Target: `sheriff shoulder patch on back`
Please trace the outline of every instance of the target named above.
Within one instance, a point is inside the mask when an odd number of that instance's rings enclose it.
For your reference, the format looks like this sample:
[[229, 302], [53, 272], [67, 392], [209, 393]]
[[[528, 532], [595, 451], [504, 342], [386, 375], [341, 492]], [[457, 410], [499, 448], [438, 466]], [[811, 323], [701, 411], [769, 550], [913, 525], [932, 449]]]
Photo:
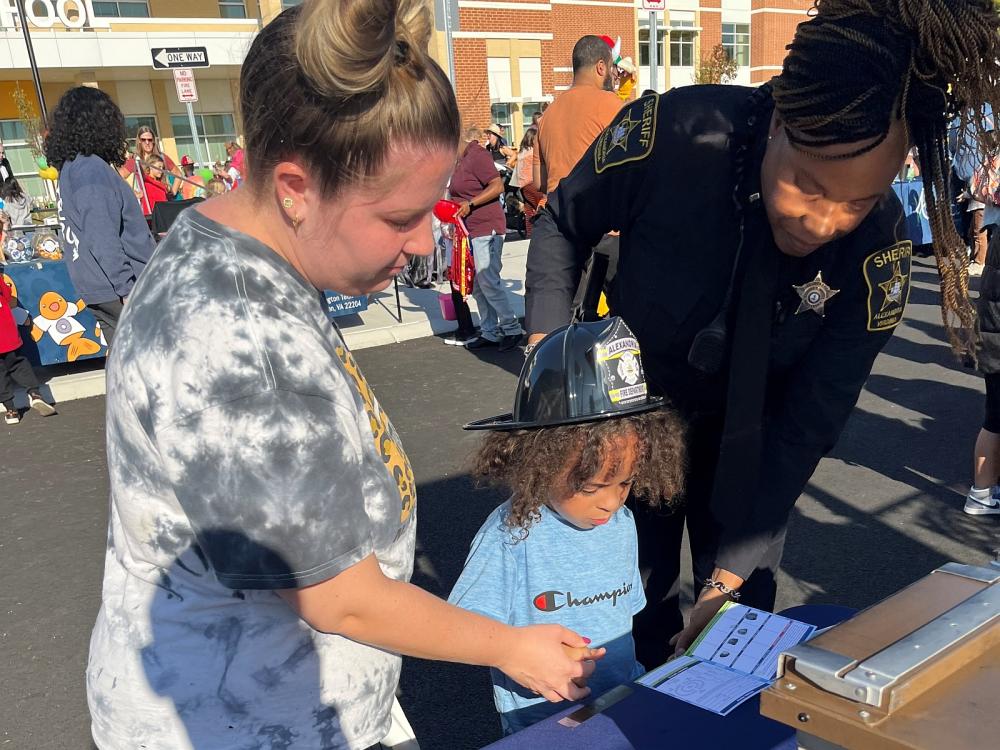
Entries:
[[904, 310], [909, 297], [912, 248], [912, 242], [904, 241], [871, 254], [863, 262], [862, 271], [868, 288], [867, 305], [867, 330], [873, 332], [888, 330], [894, 328], [902, 319]]
[[659, 95], [650, 95], [639, 99], [622, 109], [608, 127], [597, 138], [594, 154], [595, 164], [595, 171], [598, 175], [609, 168], [644, 159], [651, 153], [655, 135]]

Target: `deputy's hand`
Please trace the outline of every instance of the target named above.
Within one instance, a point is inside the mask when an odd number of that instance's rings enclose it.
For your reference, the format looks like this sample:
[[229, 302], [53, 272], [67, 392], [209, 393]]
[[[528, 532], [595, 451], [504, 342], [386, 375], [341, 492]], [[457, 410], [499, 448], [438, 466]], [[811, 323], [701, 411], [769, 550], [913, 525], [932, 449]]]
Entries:
[[728, 596], [715, 589], [704, 589], [701, 595], [691, 610], [688, 625], [668, 642], [675, 647], [675, 656], [684, 653], [696, 639], [729, 598]]
[[556, 625], [536, 625], [519, 628], [514, 648], [503, 663], [496, 665], [499, 669], [520, 684], [552, 702], [564, 700], [580, 700], [591, 692], [585, 685], [595, 666], [595, 661], [605, 656], [605, 648], [591, 649], [584, 638], [564, 627]]
[[461, 218], [465, 218], [470, 214], [472, 209], [470, 201], [464, 201], [460, 203], [460, 208], [457, 215]]

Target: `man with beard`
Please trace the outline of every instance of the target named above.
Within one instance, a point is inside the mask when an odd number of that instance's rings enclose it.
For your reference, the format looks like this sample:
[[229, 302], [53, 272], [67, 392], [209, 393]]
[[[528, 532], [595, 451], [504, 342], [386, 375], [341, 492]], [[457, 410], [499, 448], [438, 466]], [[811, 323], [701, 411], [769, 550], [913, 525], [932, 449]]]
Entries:
[[585, 35], [575, 44], [572, 55], [574, 78], [571, 88], [562, 93], [546, 110], [544, 119], [539, 120], [537, 142], [533, 158], [533, 181], [536, 189], [545, 194], [554, 190], [560, 180], [569, 173], [597, 137], [610, 123], [623, 104], [614, 92], [612, 50], [605, 41], [594, 35]]
[[[554, 191], [561, 179], [569, 174], [593, 143], [620, 111], [623, 103], [614, 90], [614, 68], [611, 41], [597, 36], [585, 35], [575, 44], [572, 55], [574, 78], [571, 88], [562, 93], [545, 111], [545, 117], [539, 121], [537, 139], [532, 159], [533, 186], [544, 196], [537, 209], [544, 208], [546, 195]], [[610, 289], [616, 271], [618, 251], [618, 234], [613, 232], [604, 236], [594, 248], [594, 261], [589, 267], [574, 300], [574, 308], [582, 306], [584, 319], [591, 319], [586, 310], [596, 311], [597, 296], [586, 294], [592, 275], [603, 288]]]

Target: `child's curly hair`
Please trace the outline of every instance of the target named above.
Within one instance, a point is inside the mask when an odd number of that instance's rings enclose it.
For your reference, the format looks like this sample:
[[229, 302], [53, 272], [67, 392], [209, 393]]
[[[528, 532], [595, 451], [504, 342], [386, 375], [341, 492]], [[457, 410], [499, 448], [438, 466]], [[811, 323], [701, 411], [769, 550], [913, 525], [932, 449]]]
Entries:
[[526, 538], [531, 525], [540, 519], [539, 509], [555, 491], [572, 495], [580, 491], [602, 468], [609, 455], [626, 439], [634, 436], [637, 441], [632, 494], [655, 506], [678, 497], [683, 489], [686, 466], [685, 427], [676, 413], [667, 408], [653, 411], [588, 423], [504, 432], [492, 432], [485, 436], [472, 459], [472, 474], [492, 485], [507, 487], [513, 492], [512, 508], [506, 519], [507, 526], [521, 531], [520, 539]]

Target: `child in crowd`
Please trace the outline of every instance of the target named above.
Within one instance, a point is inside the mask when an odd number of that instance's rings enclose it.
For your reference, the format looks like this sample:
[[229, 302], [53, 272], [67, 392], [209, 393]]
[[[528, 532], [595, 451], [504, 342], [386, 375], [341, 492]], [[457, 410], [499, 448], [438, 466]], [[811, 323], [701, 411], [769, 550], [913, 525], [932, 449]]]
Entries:
[[3, 203], [4, 210], [8, 215], [13, 226], [26, 226], [32, 224], [31, 211], [31, 199], [23, 190], [15, 178], [9, 177], [0, 184], [0, 199]]
[[144, 180], [145, 195], [139, 198], [144, 215], [151, 215], [155, 205], [168, 200], [169, 187], [165, 181], [165, 163], [162, 157], [154, 156], [144, 162], [142, 168]]
[[[685, 467], [684, 431], [680, 419], [659, 400], [648, 397], [637, 341], [620, 318], [574, 324], [552, 333], [531, 351], [521, 372], [513, 413], [465, 426], [469, 429], [491, 429], [474, 456], [474, 474], [512, 490], [513, 496], [490, 515], [474, 539], [465, 567], [450, 595], [449, 602], [512, 625], [557, 624], [573, 629], [607, 650], [588, 683], [594, 697], [645, 672], [636, 660], [631, 618], [646, 605], [638, 567], [636, 530], [632, 513], [624, 504], [630, 493], [656, 505], [680, 494]], [[505, 734], [516, 732], [565, 708], [527, 691], [496, 670], [491, 670], [496, 704]]]
[[50, 416], [56, 413], [54, 408], [44, 400], [39, 392], [39, 383], [31, 365], [18, 351], [22, 343], [15, 319], [12, 291], [0, 273], [0, 402], [5, 412], [4, 420], [7, 425], [17, 425], [20, 421], [20, 412], [15, 408], [13, 386], [15, 382], [27, 390], [29, 406], [43, 416]]
[[214, 195], [220, 195], [227, 192], [227, 187], [224, 181], [216, 177], [208, 181], [206, 187], [207, 197], [210, 197]]

